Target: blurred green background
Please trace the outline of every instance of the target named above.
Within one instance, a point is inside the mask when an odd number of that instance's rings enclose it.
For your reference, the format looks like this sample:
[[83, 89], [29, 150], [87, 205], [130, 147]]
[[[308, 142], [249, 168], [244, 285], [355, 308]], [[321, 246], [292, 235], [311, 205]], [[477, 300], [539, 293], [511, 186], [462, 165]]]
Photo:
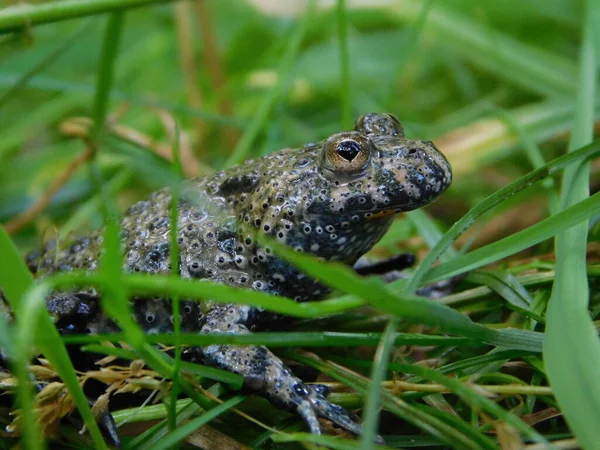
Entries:
[[[245, 128], [274, 89], [279, 93], [255, 139], [250, 140], [248, 157], [321, 139], [343, 128], [345, 102], [353, 119], [366, 111], [388, 111], [400, 117], [409, 136], [433, 139], [453, 163], [456, 179], [443, 208], [449, 221], [457, 218], [483, 196], [531, 169], [536, 160], [517, 146], [519, 139], [509, 121], [517, 122], [532, 140], [545, 143], [545, 159], [552, 158], [556, 141], [561, 145], [572, 122], [582, 4], [571, 0], [471, 2], [467, 0], [347, 2], [349, 89], [343, 89], [338, 20], [333, 2], [318, 2], [318, 9], [310, 18], [298, 51], [286, 62], [306, 2], [236, 1], [221, 0], [149, 6], [128, 12], [115, 74], [110, 110], [114, 123], [124, 128], [119, 137], [103, 144], [100, 161], [107, 179], [125, 169], [128, 175], [124, 195], [153, 189], [166, 183], [163, 158], [154, 156], [158, 146], [168, 155], [171, 138], [166, 123], [177, 117], [186, 137], [185, 152], [192, 154], [189, 173], [201, 174], [224, 166]], [[0, 221], [6, 221], [29, 207], [82, 149], [82, 143], [64, 131], [72, 117], [89, 117], [105, 17], [99, 15], [35, 27], [25, 33], [2, 35], [0, 44], [0, 135]], [[60, 224], [92, 190], [85, 170], [80, 170], [53, 199], [49, 207], [22, 236], [25, 243], [51, 225]], [[23, 88], [5, 98], [11, 87], [33, 68], [37, 70]], [[90, 213], [70, 228], [99, 225], [99, 216]], [[534, 200], [545, 201], [532, 193]]]
[[[317, 1], [311, 13], [305, 1], [260, 0], [140, 1], [146, 5], [126, 12], [105, 131], [98, 139], [98, 166], [121, 210], [153, 190], [177, 181], [170, 160], [178, 122], [185, 176], [200, 176], [284, 147], [294, 147], [326, 138], [329, 134], [351, 127], [353, 119], [368, 111], [391, 112], [400, 118], [409, 137], [433, 140], [454, 166], [454, 184], [440, 200], [425, 210], [444, 230], [493, 192], [566, 152], [579, 103], [575, 94], [583, 88], [577, 75], [585, 20], [600, 26], [599, 8], [578, 0], [501, 0], [477, 2], [467, 0]], [[89, 136], [107, 14], [101, 14], [27, 27], [15, 33], [9, 22], [24, 6], [20, 1], [5, 1], [0, 12], [0, 217], [23, 255], [57, 232], [66, 237], [103, 225], [102, 207], [85, 165], [85, 142]], [[396, 361], [429, 363], [443, 372], [496, 384], [518, 384], [531, 389], [528, 394], [494, 398], [500, 406], [516, 414], [550, 439], [565, 439], [565, 448], [578, 448], [558, 409], [570, 392], [557, 401], [545, 391], [538, 395], [549, 381], [539, 354], [507, 353], [504, 359], [488, 348], [417, 347], [396, 353]], [[443, 300], [476, 321], [500, 329], [511, 327], [542, 331], [554, 275], [553, 241], [547, 240], [486, 272], [469, 275], [467, 289]], [[504, 201], [457, 241], [456, 249], [469, 250], [489, 244], [541, 221], [557, 210], [558, 178], [550, 178]], [[492, 425], [479, 420], [479, 411], [454, 396], [410, 394], [406, 401], [434, 417], [447, 413], [446, 424], [457, 434], [476, 439], [489, 436]], [[421, 219], [400, 218], [378, 247], [382, 255], [411, 249], [421, 257], [440, 236], [419, 225]], [[373, 365], [373, 350], [351, 350], [338, 360], [367, 375]], [[600, 251], [598, 219], [589, 222], [588, 272], [597, 277]], [[360, 311], [348, 326], [355, 331], [381, 331], [388, 316], [363, 317]], [[571, 368], [567, 352], [556, 347], [566, 358], [562, 370], [575, 393], [600, 395], [600, 389], [581, 384]], [[388, 441], [394, 447], [439, 445], [434, 434]], [[414, 428], [395, 429], [398, 419], [385, 412], [382, 420], [386, 434], [417, 434]], [[228, 431], [242, 442], [266, 442], [254, 428], [246, 435], [228, 422]], [[309, 322], [307, 327], [346, 331], [345, 316], [331, 322]], [[494, 428], [493, 442], [486, 449], [521, 441]], [[581, 321], [565, 320], [565, 334], [585, 328], [590, 317], [587, 312]], [[594, 124], [598, 115], [597, 93], [590, 91], [591, 114], [579, 121]], [[600, 163], [593, 161], [589, 188], [594, 194], [600, 185]], [[363, 399], [337, 392], [339, 402], [359, 408]], [[600, 315], [597, 291], [592, 288], [591, 317], [596, 321]], [[417, 333], [432, 333], [430, 327], [402, 325], [401, 329]], [[577, 355], [595, 362], [597, 356], [582, 345]], [[600, 33], [593, 36], [595, 61], [600, 54]], [[32, 7], [63, 3], [30, 1]], [[581, 421], [595, 417], [582, 408]], [[587, 381], [595, 376], [590, 362]], [[79, 5], [98, 3], [106, 0], [87, 0]], [[530, 276], [547, 276], [532, 283]]]

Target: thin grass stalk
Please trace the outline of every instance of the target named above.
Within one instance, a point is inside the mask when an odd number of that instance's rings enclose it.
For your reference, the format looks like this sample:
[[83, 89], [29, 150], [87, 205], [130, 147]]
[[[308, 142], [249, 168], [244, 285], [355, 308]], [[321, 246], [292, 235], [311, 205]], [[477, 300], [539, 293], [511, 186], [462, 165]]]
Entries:
[[[597, 425], [600, 421], [600, 388], [597, 382], [597, 376], [600, 371], [600, 344], [597, 331], [588, 313], [589, 293], [587, 274], [587, 245], [588, 221], [584, 220], [556, 236], [555, 243], [556, 265], [556, 276], [547, 312], [546, 338], [544, 344], [545, 365], [548, 378], [567, 422], [583, 448], [589, 449], [596, 448], [600, 439], [600, 429]], [[575, 121], [568, 151], [573, 152], [576, 148], [593, 140], [594, 112], [594, 97], [596, 90], [598, 61], [593, 46], [593, 33], [597, 33], [598, 24], [591, 20], [600, 16], [590, 13], [599, 8], [596, 1], [587, 1], [582, 44], [580, 50], [580, 68]], [[559, 203], [559, 208], [563, 210], [578, 202], [585, 201], [589, 194], [590, 163], [586, 161], [566, 169], [563, 177]]]

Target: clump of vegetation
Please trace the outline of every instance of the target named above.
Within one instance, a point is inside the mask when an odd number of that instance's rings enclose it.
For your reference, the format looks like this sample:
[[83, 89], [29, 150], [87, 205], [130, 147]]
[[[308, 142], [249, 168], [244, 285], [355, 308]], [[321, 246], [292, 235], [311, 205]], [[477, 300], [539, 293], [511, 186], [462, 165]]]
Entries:
[[[3, 447], [13, 445], [19, 430], [25, 448], [42, 448], [44, 432], [63, 445], [88, 448], [105, 446], [92, 415], [109, 402], [103, 395], [91, 409], [81, 387], [92, 378], [105, 380], [109, 392], [149, 392], [147, 403], [112, 409], [127, 448], [240, 448], [372, 448], [375, 435], [382, 434], [388, 448], [547, 448], [594, 448], [600, 440], [600, 384], [600, 343], [598, 339], [598, 219], [600, 215], [598, 143], [593, 142], [597, 108], [597, 69], [600, 58], [600, 8], [595, 1], [545, 0], [488, 2], [404, 0], [363, 7], [341, 0], [331, 9], [313, 3], [251, 1], [60, 0], [53, 2], [14, 3], [0, 11], [0, 217], [0, 283], [16, 314], [14, 327], [0, 314], [0, 347], [15, 363], [1, 379], [3, 388], [16, 392], [19, 408], [15, 416], [2, 415], [9, 430], [1, 436]], [[375, 259], [410, 251], [419, 255], [416, 267], [391, 284], [281, 249], [282, 255], [337, 290], [330, 299], [311, 305], [239, 292], [232, 301], [251, 303], [301, 319], [290, 332], [236, 336], [144, 335], [128, 318], [126, 293], [142, 283], [148, 291], [177, 298], [228, 298], [226, 287], [162, 277], [145, 278], [121, 273], [114, 213], [159, 187], [176, 185], [183, 177], [200, 176], [286, 146], [303, 145], [352, 126], [353, 118], [368, 111], [392, 112], [402, 120], [407, 136], [433, 140], [453, 164], [454, 184], [437, 203], [399, 218], [373, 252]], [[169, 359], [162, 350], [220, 342], [259, 343], [278, 351], [303, 376], [332, 386], [331, 400], [363, 415], [364, 436], [316, 436], [306, 433], [299, 419], [270, 406], [262, 399], [240, 394], [240, 378], [220, 371]], [[60, 337], [44, 309], [44, 297], [52, 288], [90, 282], [104, 289], [106, 311], [123, 324], [120, 336]], [[104, 264], [95, 276], [73, 273], [51, 276], [35, 284], [21, 257], [50, 237], [66, 240], [107, 223]], [[65, 344], [85, 341], [87, 350], [108, 355], [96, 372], [75, 374]], [[461, 280], [453, 293], [437, 300], [414, 295], [419, 286], [453, 277]], [[82, 435], [57, 419], [77, 408], [89, 433]], [[30, 368], [45, 388], [35, 396], [27, 382]], [[35, 348], [46, 356], [39, 365], [29, 366]], [[128, 366], [112, 367], [113, 357], [132, 361]]]

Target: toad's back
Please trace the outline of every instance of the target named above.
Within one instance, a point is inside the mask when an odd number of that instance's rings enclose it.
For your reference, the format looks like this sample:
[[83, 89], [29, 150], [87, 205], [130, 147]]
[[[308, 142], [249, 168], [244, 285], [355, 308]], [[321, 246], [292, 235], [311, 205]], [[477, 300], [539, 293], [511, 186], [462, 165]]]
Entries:
[[[179, 206], [177, 230], [180, 260], [180, 275], [185, 278], [207, 279], [290, 297], [300, 301], [320, 299], [328, 292], [325, 287], [276, 257], [269, 247], [258, 243], [258, 234], [264, 234], [299, 251], [352, 265], [379, 240], [388, 228], [395, 213], [414, 209], [429, 203], [445, 190], [452, 180], [448, 162], [431, 142], [407, 139], [398, 120], [387, 114], [368, 114], [359, 118], [353, 131], [338, 133], [317, 144], [308, 144], [300, 149], [286, 149], [205, 178], [186, 181]], [[131, 207], [125, 214], [121, 224], [124, 269], [129, 272], [170, 273], [170, 192], [161, 190]], [[62, 333], [115, 331], [117, 326], [101, 314], [94, 289], [54, 293], [48, 300], [48, 307]], [[255, 368], [231, 346], [211, 346], [200, 351], [204, 361], [244, 375], [248, 385], [264, 393], [275, 402], [297, 409], [302, 401], [321, 395], [303, 386], [297, 393], [286, 393], [291, 383], [264, 379], [268, 374], [257, 375]], [[246, 332], [260, 320], [261, 312], [245, 306], [212, 304], [200, 309], [197, 302], [184, 302], [182, 321], [184, 330], [206, 332], [215, 331]], [[102, 234], [96, 233], [60, 249], [50, 246], [28, 260], [30, 267], [38, 276], [79, 268], [95, 270], [102, 247]], [[166, 332], [172, 329], [170, 302], [164, 299], [144, 299], [133, 303], [137, 319], [148, 332]], [[294, 379], [293, 385], [301, 384], [275, 356], [260, 347], [246, 347], [244, 351], [261, 360], [260, 366], [275, 365], [282, 368], [273, 377]], [[354, 431], [357, 427], [347, 418], [342, 419], [324, 406], [316, 406], [313, 400], [312, 407], [300, 412], [313, 431], [319, 427], [310, 417], [321, 414]]]

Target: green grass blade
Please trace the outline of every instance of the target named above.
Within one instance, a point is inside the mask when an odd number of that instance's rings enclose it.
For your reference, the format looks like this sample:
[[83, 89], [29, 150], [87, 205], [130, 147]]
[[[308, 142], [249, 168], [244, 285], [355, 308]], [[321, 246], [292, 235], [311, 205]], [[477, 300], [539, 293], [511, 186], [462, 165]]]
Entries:
[[[600, 140], [581, 148], [569, 154], [558, 158], [520, 178], [494, 193], [478, 204], [452, 226], [432, 249], [420, 264], [411, 278], [408, 290], [413, 291], [426, 279], [431, 280], [435, 271], [441, 272], [439, 266], [430, 271], [430, 269], [438, 258], [450, 247], [455, 240], [471, 226], [479, 217], [499, 204], [535, 183], [544, 179], [569, 165], [595, 157], [600, 153]], [[460, 258], [469, 257], [468, 254]]]
[[[173, 321], [173, 332], [175, 339], [175, 354], [173, 372], [173, 385], [171, 391], [171, 398], [169, 406], [168, 422], [170, 431], [175, 431], [177, 426], [176, 422], [177, 412], [176, 410], [179, 391], [178, 381], [181, 364], [181, 353], [182, 353], [180, 336], [181, 332], [180, 299], [176, 297], [171, 298]], [[180, 192], [180, 186], [177, 184], [171, 188], [171, 196], [170, 219], [171, 224], [170, 241], [170, 250], [171, 272], [176, 275], [180, 274], [179, 261], [178, 222], [178, 211]], [[173, 171], [176, 177], [182, 180], [184, 179], [180, 155], [180, 129], [178, 120], [175, 120], [174, 141], [172, 145], [173, 151]]]
[[[423, 210], [415, 210], [406, 213], [410, 220], [419, 231], [419, 233], [431, 249], [433, 247], [442, 239], [443, 235], [434, 222]], [[452, 257], [457, 257], [458, 252], [450, 245], [440, 257], [440, 260], [445, 262], [452, 259]]]
[[[450, 445], [456, 445], [460, 448], [473, 449], [496, 449], [495, 445], [479, 431], [470, 427], [463, 428], [456, 426], [457, 422], [451, 420], [447, 417], [442, 419], [421, 408], [417, 405], [399, 398], [385, 390], [382, 394], [383, 404], [385, 408], [400, 418], [414, 425], [430, 435], [438, 438]], [[355, 391], [365, 395], [369, 392], [369, 388], [372, 382], [336, 364], [326, 361], [318, 360], [312, 357], [290, 352], [293, 359], [314, 368], [331, 377], [346, 384]]]
[[352, 114], [351, 107], [352, 103], [351, 96], [351, 87], [347, 33], [348, 23], [346, 9], [346, 0], [337, 0], [338, 37], [340, 50], [339, 56], [340, 60], [340, 100], [342, 112], [342, 119], [341, 121], [343, 130], [352, 128]]
[[[134, 438], [129, 444], [131, 448], [142, 450], [149, 448], [157, 442], [158, 442], [169, 432], [168, 425], [164, 419], [162, 421], [153, 426]], [[201, 409], [198, 405], [188, 401], [185, 406], [181, 407], [181, 403], [176, 404], [177, 414], [176, 421], [178, 425], [183, 423], [198, 413]], [[160, 416], [155, 418], [164, 418], [164, 405], [152, 405], [155, 406], [160, 406]], [[144, 415], [146, 415], [148, 408], [146, 407], [143, 411]]]
[[[166, 418], [166, 414], [165, 409], [163, 404], [157, 404], [155, 405], [147, 405], [142, 409], [137, 406], [113, 411], [113, 416], [117, 424], [119, 424], [125, 421], [130, 422], [141, 422]], [[196, 404], [189, 399], [181, 399], [177, 401], [177, 407], [178, 415], [185, 408], [189, 407], [190, 405], [194, 407], [196, 411], [199, 409]]]
[[[458, 54], [497, 76], [544, 96], [559, 96], [575, 92], [576, 67], [565, 57], [546, 52], [518, 40], [509, 35], [485, 26], [466, 16], [454, 11], [442, 2], [436, 2], [429, 12], [425, 33], [432, 34], [446, 46], [451, 48]], [[394, 3], [391, 12], [395, 19], [402, 22], [415, 20], [423, 1], [410, 0]]]
[[600, 213], [600, 193], [597, 193], [532, 226], [498, 241], [442, 264], [434, 268], [423, 278], [423, 282], [429, 282], [450, 277], [494, 262], [532, 246], [552, 237], [559, 233], [587, 220]]
[[254, 143], [260, 132], [266, 128], [266, 124], [269, 119], [271, 114], [288, 86], [294, 65], [298, 56], [301, 44], [308, 30], [314, 10], [314, 0], [310, 0], [307, 4], [307, 7], [303, 17], [296, 27], [288, 42], [285, 50], [277, 70], [278, 77], [274, 85], [266, 95], [255, 114], [253, 119], [245, 131], [233, 152], [227, 160], [224, 167], [242, 163], [248, 156]]
[[[141, 295], [146, 294], [170, 296], [192, 299], [201, 299], [210, 298], [216, 301], [236, 303], [261, 307], [274, 312], [302, 318], [318, 318], [350, 310], [369, 303], [387, 313], [397, 315], [408, 321], [440, 327], [444, 331], [494, 345], [536, 352], [541, 351], [541, 334], [525, 330], [509, 329], [497, 330], [473, 323], [469, 318], [455, 310], [440, 303], [432, 302], [426, 298], [391, 292], [382, 282], [372, 279], [366, 283], [346, 267], [335, 264], [323, 264], [313, 265], [313, 259], [302, 255], [302, 262], [297, 265], [302, 268], [312, 267], [305, 272], [333, 285], [340, 286], [338, 281], [331, 282], [339, 275], [343, 276], [341, 290], [350, 290], [358, 283], [363, 286], [359, 296], [349, 296], [318, 302], [298, 303], [292, 300], [256, 291], [242, 289], [215, 283], [157, 275], [128, 274], [123, 276], [123, 280], [129, 293]], [[106, 288], [107, 280], [97, 275], [77, 272], [55, 274], [46, 278], [42, 281], [49, 289], [79, 285], [90, 285], [102, 289]], [[290, 260], [301, 255], [293, 252]]]
[[482, 326], [472, 321], [466, 316], [451, 308], [425, 298], [403, 293], [394, 292], [380, 280], [375, 278], [361, 278], [350, 267], [337, 263], [317, 263], [314, 257], [301, 254], [291, 250], [275, 242], [269, 242], [279, 256], [283, 257], [308, 274], [328, 285], [343, 292], [352, 294], [362, 298], [369, 303], [390, 314], [408, 321], [439, 327], [446, 332], [476, 339], [495, 345], [518, 349], [540, 351], [541, 346], [541, 334], [522, 330], [510, 329], [496, 330]]
[[2, 257], [0, 257], [0, 285], [13, 309], [17, 310], [26, 292], [33, 284], [33, 276], [22, 261], [17, 249], [8, 234], [3, 227], [0, 227], [0, 248]]
[[[588, 313], [589, 292], [586, 268], [586, 258], [588, 223], [586, 219], [558, 235], [555, 240], [556, 264], [556, 276], [547, 312], [547, 336], [544, 345], [545, 366], [550, 383], [567, 421], [582, 447], [588, 449], [596, 448], [600, 439], [600, 430], [597, 425], [600, 421], [600, 388], [597, 379], [600, 368], [600, 344], [597, 331]], [[580, 51], [580, 71], [575, 122], [569, 147], [571, 151], [593, 139], [594, 111], [593, 99], [596, 89], [597, 63], [592, 42], [592, 35], [600, 24], [592, 22], [593, 15], [585, 15], [582, 47]], [[589, 161], [565, 170], [560, 198], [560, 206], [565, 213], [571, 205], [579, 203], [589, 195]], [[594, 2], [588, 1], [586, 9], [595, 8]]]
[[507, 303], [508, 307], [522, 314], [543, 324], [545, 323], [545, 319], [540, 315], [531, 310], [531, 306], [533, 300], [527, 291], [518, 281], [514, 276], [509, 273], [497, 271], [495, 272], [477, 272], [469, 274], [469, 281], [484, 285], [486, 285], [504, 299]]
[[98, 134], [102, 131], [108, 110], [110, 98], [110, 93], [114, 79], [114, 67], [119, 48], [123, 25], [124, 17], [123, 13], [112, 13], [108, 18], [104, 35], [104, 40], [101, 51], [96, 83], [94, 106], [92, 117], [94, 122], [94, 128], [92, 132], [92, 137], [97, 138]]
[[61, 117], [67, 112], [75, 108], [85, 107], [88, 102], [86, 98], [80, 95], [65, 95], [51, 100], [38, 107], [33, 107], [28, 113], [26, 117], [22, 117], [20, 121], [9, 127], [2, 126], [2, 140], [0, 140], [0, 161], [4, 160], [16, 152], [20, 145], [29, 137], [33, 134], [40, 132], [47, 123], [56, 120], [56, 117]]
[[[237, 390], [241, 389], [243, 382], [243, 377], [234, 373], [212, 367], [186, 362], [180, 362], [180, 366], [187, 372], [199, 376], [211, 379], [225, 383]], [[134, 360], [140, 357], [133, 351], [111, 346], [91, 344], [86, 346], [82, 347], [82, 351], [110, 355], [129, 360]], [[157, 343], [172, 345], [175, 340], [170, 334], [171, 339], [152, 339]], [[118, 342], [122, 341], [126, 338], [121, 335], [119, 340], [116, 340], [113, 335], [109, 337], [111, 342]], [[108, 340], [104, 336], [97, 338], [105, 342]], [[168, 362], [172, 359], [167, 355], [163, 355]]]
[[33, 67], [21, 76], [14, 85], [5, 92], [0, 98], [0, 110], [7, 105], [8, 101], [26, 87], [30, 80], [53, 63], [59, 59], [61, 55], [71, 48], [84, 33], [89, 31], [91, 27], [91, 21], [86, 21], [44, 58]]
[[86, 397], [75, 374], [75, 370], [71, 362], [67, 351], [45, 308], [45, 299], [49, 291], [42, 286], [34, 286], [32, 276], [23, 262], [4, 228], [0, 227], [0, 247], [3, 255], [0, 259], [0, 283], [17, 317], [17, 338], [16, 345], [20, 350], [16, 351], [15, 372], [20, 381], [18, 389], [24, 424], [25, 448], [39, 448], [41, 440], [35, 417], [27, 369], [31, 345], [35, 342], [45, 355], [52, 363], [72, 396], [89, 431], [96, 448], [106, 448], [103, 438], [92, 414]]
[[472, 373], [478, 366], [487, 365], [492, 362], [501, 361], [508, 361], [508, 360], [530, 355], [529, 353], [518, 350], [494, 350], [486, 354], [465, 359], [439, 367], [437, 370], [441, 373], [447, 374], [466, 371], [468, 373]]
[[452, 390], [455, 394], [460, 396], [466, 400], [473, 408], [480, 409], [503, 421], [511, 426], [524, 436], [537, 442], [548, 444], [546, 439], [531, 427], [514, 415], [498, 405], [493, 401], [476, 392], [463, 384], [461, 382], [441, 374], [434, 370], [416, 365], [400, 364], [395, 364], [395, 368], [403, 372], [413, 374], [440, 384]]
[[164, 3], [171, 0], [62, 0], [60, 1], [50, 2], [38, 4], [21, 4], [10, 8], [6, 8], [0, 11], [0, 35], [8, 32], [21, 30], [32, 26], [92, 15], [100, 14], [117, 10], [121, 10], [144, 6], [156, 3]]
[[[15, 358], [12, 365], [14, 372], [18, 379], [17, 400], [21, 411], [22, 431], [23, 429], [22, 442], [25, 448], [38, 449], [43, 448], [40, 428], [35, 415], [33, 395], [27, 370], [30, 360], [30, 347], [34, 337], [28, 332], [32, 328], [21, 326], [15, 332], [15, 348], [12, 353]], [[33, 283], [33, 277], [24, 265], [17, 250], [4, 228], [0, 226], [0, 247], [3, 255], [0, 259], [0, 283], [20, 325], [20, 317], [27, 318], [21, 313], [27, 309], [24, 301], [25, 293]]]
[[[312, 449], [327, 448], [337, 450], [357, 450], [361, 448], [358, 442], [333, 436], [318, 435], [302, 432], [295, 432], [297, 433], [273, 434], [272, 439], [275, 443], [298, 442], [305, 443], [307, 446], [310, 442], [316, 446], [304, 447]], [[383, 445], [376, 445], [371, 443], [368, 449], [387, 450], [391, 450], [391, 447]]]
[[[545, 161], [540, 148], [535, 142], [535, 138], [517, 119], [515, 115], [507, 110], [501, 109], [496, 109], [496, 111], [500, 117], [507, 125], [513, 133], [514, 135], [518, 136], [520, 142], [523, 147], [524, 152], [535, 170], [545, 165]], [[543, 181], [543, 184], [548, 190], [550, 197], [550, 208], [552, 209], [557, 196], [554, 187], [554, 179], [548, 178]]]
[[[71, 233], [84, 228], [83, 225], [89, 220], [92, 215], [102, 209], [102, 201], [101, 194], [96, 193], [79, 207], [75, 213], [68, 218], [64, 223], [60, 229], [61, 236], [67, 236]], [[115, 176], [108, 180], [106, 184], [109, 195], [113, 196], [119, 191], [131, 180], [132, 176], [130, 169], [126, 167], [117, 172]]]
[[[250, 334], [213, 334], [181, 333], [181, 341], [188, 345], [203, 346], [215, 344], [224, 345], [228, 344], [243, 345], [265, 345], [271, 347], [288, 347], [292, 346], [313, 347], [337, 347], [370, 346], [378, 344], [382, 337], [381, 333], [310, 332], [279, 332], [257, 332]], [[436, 346], [464, 346], [469, 347], [482, 345], [476, 341], [466, 338], [407, 333], [396, 333], [395, 345]], [[73, 335], [63, 336], [63, 341], [68, 344], [81, 344], [103, 342], [119, 343], [126, 338], [123, 334], [101, 335]], [[148, 343], [174, 345], [176, 338], [170, 334], [147, 335], [146, 339]], [[115, 347], [101, 347], [107, 350]]]
[[399, 323], [399, 318], [395, 317], [388, 322], [387, 326], [375, 353], [374, 364], [370, 378], [371, 380], [364, 408], [363, 433], [360, 438], [361, 450], [369, 450], [376, 438], [379, 421], [379, 411], [381, 400], [380, 387], [385, 377], [387, 370], [387, 363], [393, 350], [397, 327]]
[[[245, 122], [244, 120], [215, 113], [202, 109], [194, 108], [184, 104], [176, 103], [147, 96], [139, 96], [116, 89], [111, 90], [111, 99], [126, 101], [138, 106], [163, 108], [174, 113], [202, 119], [208, 122], [227, 126], [235, 128], [240, 128], [244, 126]], [[38, 90], [49, 93], [64, 93], [89, 95], [94, 92], [93, 86], [88, 83], [80, 83], [72, 81], [68, 82], [40, 75], [33, 78], [29, 81], [27, 86], [32, 90]], [[0, 88], [14, 85], [24, 74], [20, 73], [16, 74], [0, 73]]]
[[241, 403], [246, 397], [240, 395], [230, 399], [220, 405], [209, 410], [179, 427], [174, 431], [168, 434], [156, 444], [152, 446], [152, 450], [160, 450], [167, 449], [171, 446], [176, 444], [187, 437], [197, 429], [213, 420], [225, 412]]

